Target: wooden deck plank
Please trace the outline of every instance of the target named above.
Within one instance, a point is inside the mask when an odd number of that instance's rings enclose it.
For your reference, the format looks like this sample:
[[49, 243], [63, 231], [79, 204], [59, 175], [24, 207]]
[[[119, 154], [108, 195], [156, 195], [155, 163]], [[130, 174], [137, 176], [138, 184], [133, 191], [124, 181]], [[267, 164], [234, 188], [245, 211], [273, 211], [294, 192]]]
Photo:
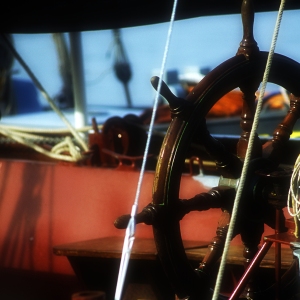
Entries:
[[[124, 238], [119, 237], [106, 237], [104, 238], [96, 239], [55, 246], [53, 250], [54, 254], [62, 256], [73, 257], [79, 256], [86, 257], [115, 258], [120, 258], [121, 256]], [[157, 253], [154, 240], [152, 239], [136, 239], [134, 243], [131, 255], [131, 259], [157, 260]], [[208, 242], [184, 241], [184, 245], [188, 259], [191, 261], [201, 261], [206, 253]], [[232, 245], [229, 250], [227, 261], [230, 264], [243, 265], [244, 259], [242, 254], [243, 252], [243, 245]], [[281, 252], [282, 267], [287, 268], [291, 263], [293, 259], [292, 250], [286, 247], [282, 247]], [[271, 248], [261, 263], [261, 267], [268, 268], [274, 268], [275, 258], [274, 247]]]

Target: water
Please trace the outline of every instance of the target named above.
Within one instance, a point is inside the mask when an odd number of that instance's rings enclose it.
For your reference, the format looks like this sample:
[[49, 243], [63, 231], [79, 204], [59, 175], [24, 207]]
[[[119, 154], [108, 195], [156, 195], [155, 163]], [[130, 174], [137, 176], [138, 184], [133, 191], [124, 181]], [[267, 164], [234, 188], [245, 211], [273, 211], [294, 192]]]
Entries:
[[[206, 68], [212, 69], [225, 60], [235, 55], [242, 36], [241, 20], [240, 15], [225, 15], [194, 18], [175, 22], [166, 69], [171, 70], [175, 69], [183, 73], [187, 67]], [[159, 74], [168, 27], [167, 23], [121, 29], [122, 38], [131, 66], [133, 74], [129, 85], [133, 106], [151, 106], [154, 98], [154, 91], [150, 83], [151, 76]], [[126, 106], [126, 100], [123, 87], [114, 75], [112, 67], [113, 63], [113, 35], [111, 30], [82, 32], [82, 37], [86, 90], [87, 105], [107, 105]], [[58, 60], [52, 38], [50, 34], [15, 34], [14, 38], [17, 49], [52, 97], [58, 94], [61, 88], [62, 84], [58, 69]], [[300, 39], [300, 30], [299, 26], [300, 10], [284, 12], [276, 53], [280, 53], [300, 61], [299, 43]], [[276, 12], [256, 14], [255, 23], [255, 38], [261, 50], [268, 50], [271, 42], [273, 30], [276, 20]], [[14, 70], [18, 73], [14, 76], [28, 77], [19, 65], [15, 63]]]

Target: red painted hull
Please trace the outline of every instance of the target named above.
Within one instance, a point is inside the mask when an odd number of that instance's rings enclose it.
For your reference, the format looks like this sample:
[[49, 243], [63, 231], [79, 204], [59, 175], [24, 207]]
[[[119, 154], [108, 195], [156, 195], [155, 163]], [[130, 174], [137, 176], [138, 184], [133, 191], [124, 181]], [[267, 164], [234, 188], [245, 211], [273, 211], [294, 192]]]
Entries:
[[[73, 242], [109, 236], [124, 236], [124, 230], [119, 230], [114, 227], [113, 222], [118, 216], [130, 213], [135, 194], [139, 175], [138, 171], [125, 171], [112, 169], [70, 166], [71, 165], [9, 160], [0, 160], [0, 214], [0, 267], [66, 274], [74, 274], [72, 269], [66, 258], [55, 256], [52, 251], [53, 246]], [[218, 208], [207, 212], [192, 212], [181, 221], [182, 235], [184, 239], [208, 241], [214, 236], [220, 211]], [[183, 176], [180, 198], [188, 198], [207, 190], [201, 183], [190, 176]], [[146, 172], [140, 198], [139, 211], [151, 201], [152, 187], [154, 172]], [[153, 238], [151, 225], [138, 224], [136, 237]], [[272, 229], [268, 229], [267, 233], [273, 233]], [[235, 242], [240, 242], [238, 237]]]
[[[52, 250], [55, 245], [77, 241], [108, 236], [123, 236], [125, 231], [116, 229], [113, 224], [114, 220], [120, 215], [129, 213], [134, 199], [139, 173], [138, 171], [120, 171], [112, 169], [81, 167], [59, 164], [44, 163], [10, 160], [2, 160], [0, 170], [1, 215], [0, 222], [0, 267], [62, 273], [73, 273], [71, 268], [66, 258], [53, 255]], [[140, 210], [151, 201], [153, 172], [146, 172], [140, 198]], [[183, 197], [192, 196], [205, 190], [203, 186], [188, 176], [183, 179]], [[137, 227], [137, 237], [152, 237], [152, 227], [140, 223]], [[197, 231], [188, 232], [184, 224], [183, 235], [190, 239], [195, 239]], [[203, 224], [213, 216], [203, 213]], [[205, 240], [213, 235], [199, 236]], [[188, 223], [188, 217], [183, 223]], [[212, 227], [212, 233], [216, 230]]]

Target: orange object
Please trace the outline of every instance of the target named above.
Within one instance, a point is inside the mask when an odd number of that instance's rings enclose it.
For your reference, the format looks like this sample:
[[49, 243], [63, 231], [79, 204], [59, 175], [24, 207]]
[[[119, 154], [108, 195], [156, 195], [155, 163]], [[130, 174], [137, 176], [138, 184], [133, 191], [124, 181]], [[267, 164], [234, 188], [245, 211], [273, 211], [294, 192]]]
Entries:
[[243, 102], [242, 101], [242, 92], [233, 90], [221, 98], [220, 99], [211, 109], [208, 113], [206, 117], [227, 117], [241, 114]]

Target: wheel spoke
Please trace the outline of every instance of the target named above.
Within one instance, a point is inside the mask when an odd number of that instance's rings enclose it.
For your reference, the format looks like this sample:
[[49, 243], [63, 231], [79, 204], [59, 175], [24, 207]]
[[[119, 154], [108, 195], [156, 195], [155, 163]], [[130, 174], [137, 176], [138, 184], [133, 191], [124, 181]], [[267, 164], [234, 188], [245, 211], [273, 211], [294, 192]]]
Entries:
[[[237, 154], [239, 158], [243, 160], [245, 157], [248, 146], [250, 134], [252, 127], [255, 113], [256, 101], [256, 96], [255, 94], [258, 88], [259, 84], [258, 80], [253, 80], [253, 82], [248, 82], [244, 84], [240, 85], [240, 88], [243, 93], [243, 106], [240, 126], [241, 124], [242, 132], [237, 147]], [[261, 143], [256, 133], [256, 135], [252, 152], [252, 157], [254, 158], [261, 157]]]
[[227, 233], [230, 220], [230, 213], [226, 210], [224, 210], [219, 220], [217, 229], [216, 234], [217, 234], [212, 240], [208, 247], [208, 250], [205, 256], [196, 271], [209, 275], [213, 267], [222, 255], [224, 245]]
[[296, 122], [300, 117], [300, 97], [297, 97], [292, 94], [290, 96], [290, 108], [282, 123], [280, 123], [273, 133], [273, 139], [265, 144], [263, 148], [264, 150], [264, 156], [278, 163], [279, 163], [285, 147], [293, 131], [293, 128]]
[[208, 192], [199, 194], [190, 199], [186, 200], [180, 200], [179, 205], [177, 209], [177, 213], [179, 217], [180, 221], [184, 216], [192, 211], [203, 211], [208, 210], [212, 208], [220, 208], [228, 210], [232, 210], [235, 193], [235, 189], [230, 187], [222, 186], [224, 187], [216, 187], [212, 189]]
[[227, 178], [239, 178], [242, 168], [242, 163], [238, 157], [232, 153], [228, 151], [224, 145], [218, 140], [211, 136], [206, 126], [205, 120], [203, 119], [199, 128], [199, 133], [197, 136], [197, 140], [200, 144], [204, 146], [207, 152], [212, 158], [215, 161], [217, 169], [220, 175]]

